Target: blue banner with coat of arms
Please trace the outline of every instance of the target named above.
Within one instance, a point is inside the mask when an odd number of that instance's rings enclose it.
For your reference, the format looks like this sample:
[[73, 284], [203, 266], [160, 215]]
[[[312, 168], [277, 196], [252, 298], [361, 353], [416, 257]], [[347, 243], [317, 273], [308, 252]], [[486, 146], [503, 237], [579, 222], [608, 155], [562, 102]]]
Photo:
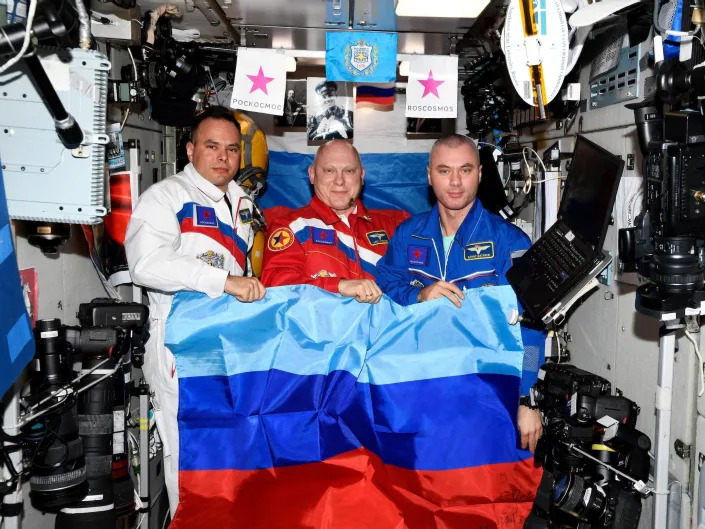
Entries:
[[369, 82], [373, 83], [392, 82], [396, 80], [397, 39], [396, 33], [368, 32], [328, 32], [326, 36], [326, 78], [331, 81]]

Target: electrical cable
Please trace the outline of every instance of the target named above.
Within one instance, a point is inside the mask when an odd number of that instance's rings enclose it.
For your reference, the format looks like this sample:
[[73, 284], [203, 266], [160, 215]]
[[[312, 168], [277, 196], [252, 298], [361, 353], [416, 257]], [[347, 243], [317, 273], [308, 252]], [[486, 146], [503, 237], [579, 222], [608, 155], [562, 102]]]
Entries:
[[518, 206], [514, 206], [514, 200], [512, 200], [511, 206], [515, 211], [515, 217], [521, 212], [528, 203], [530, 198], [528, 194], [526, 194], [524, 199], [522, 203]]
[[128, 46], [127, 50], [131, 60], [133, 66], [134, 76], [135, 81], [137, 81], [139, 77], [137, 68], [136, 63], [134, 57], [130, 48]]
[[216, 101], [219, 106], [221, 105], [218, 95], [218, 91], [215, 85], [215, 83], [211, 73], [210, 68], [207, 68], [206, 70], [211, 81], [214, 90], [214, 94]]
[[[100, 378], [86, 385], [75, 389], [75, 384], [83, 378], [90, 375], [104, 364], [111, 359], [107, 358], [87, 371], [82, 373], [68, 384], [57, 389], [41, 400], [27, 410], [33, 412], [20, 418], [20, 422], [14, 427], [20, 429], [30, 422], [45, 414], [49, 411], [64, 403], [68, 398], [73, 397], [83, 392], [102, 381], [110, 377], [125, 364], [125, 358], [122, 358], [111, 371]], [[39, 406], [56, 397], [61, 396], [61, 392], [65, 393], [62, 400], [49, 406], [45, 410], [35, 411]]]
[[[128, 46], [127, 50], [133, 66], [134, 78], [136, 82], [139, 78], [138, 71], [134, 57], [130, 48]], [[128, 105], [126, 113], [120, 127], [121, 132], [124, 128], [131, 111], [131, 107]]]
[[638, 198], [643, 198], [643, 189], [640, 188], [631, 196], [627, 202], [627, 227], [634, 226], [634, 218], [635, 200], [640, 199]]
[[695, 36], [695, 32], [690, 32], [678, 31], [665, 28], [661, 27], [659, 21], [659, 13], [661, 5], [660, 0], [654, 0], [654, 5], [652, 15], [652, 21], [654, 28], [655, 32], [659, 34], [664, 34], [669, 36], [686, 37], [691, 37]]
[[121, 122], [120, 131], [122, 131], [130, 114], [130, 108], [128, 105], [123, 121]]
[[[692, 37], [698, 41], [703, 49], [704, 51], [705, 49], [705, 44], [703, 44], [703, 40], [695, 34], [693, 34]], [[698, 31], [702, 32], [701, 33], [702, 35], [703, 27], [704, 26], [701, 26]]]
[[109, 18], [102, 16], [98, 16], [92, 13], [91, 18], [92, 20], [101, 24], [102, 25], [115, 25]]
[[[524, 147], [522, 150], [522, 155], [523, 161], [527, 169], [529, 176], [526, 180], [525, 184], [523, 188], [523, 192], [527, 195], [530, 193], [532, 185], [533, 171], [527, 160], [526, 155], [526, 151], [533, 153], [536, 158], [541, 166], [543, 170], [544, 176], [547, 171], [545, 166], [543, 162], [538, 154], [535, 150], [529, 147]], [[533, 181], [536, 183], [540, 183], [546, 180], [540, 180], [538, 181]], [[554, 177], [550, 179], [561, 178], [559, 177]]]
[[478, 141], [478, 145], [489, 146], [495, 147], [497, 149], [501, 152], [502, 152], [502, 148], [495, 144], [487, 142], [482, 141]]
[[539, 180], [533, 180], [533, 183], [542, 183], [553, 180], [563, 180], [567, 178], [568, 177], [564, 176], [560, 175], [560, 176], [546, 178]]
[[689, 331], [686, 328], [685, 335], [689, 341], [693, 344], [694, 350], [699, 362], [698, 366], [699, 380], [699, 388], [698, 396], [702, 396], [705, 391], [705, 376], [703, 372], [703, 359], [699, 350], [699, 347], [697, 342]]
[[38, 2], [38, 0], [30, 0], [28, 15], [27, 16], [25, 34], [22, 47], [19, 52], [0, 67], [0, 74], [3, 73], [13, 66], [23, 58], [29, 47], [31, 40], [31, 31]]

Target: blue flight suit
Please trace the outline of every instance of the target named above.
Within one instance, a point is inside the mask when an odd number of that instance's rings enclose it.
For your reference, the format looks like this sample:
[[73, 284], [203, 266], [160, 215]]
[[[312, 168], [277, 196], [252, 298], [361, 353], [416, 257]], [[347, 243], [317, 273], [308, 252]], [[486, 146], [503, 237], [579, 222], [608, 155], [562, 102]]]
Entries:
[[[430, 211], [413, 216], [397, 228], [389, 244], [386, 255], [377, 263], [377, 283], [383, 292], [403, 306], [417, 303], [420, 290], [439, 281], [453, 283], [462, 290], [485, 286], [507, 285], [506, 272], [511, 266], [511, 253], [530, 248], [530, 239], [519, 228], [484, 208], [479, 199], [475, 200], [445, 255], [438, 205]], [[525, 352], [521, 394], [528, 395], [530, 387], [535, 384], [539, 367], [543, 362], [544, 333], [522, 328]]]

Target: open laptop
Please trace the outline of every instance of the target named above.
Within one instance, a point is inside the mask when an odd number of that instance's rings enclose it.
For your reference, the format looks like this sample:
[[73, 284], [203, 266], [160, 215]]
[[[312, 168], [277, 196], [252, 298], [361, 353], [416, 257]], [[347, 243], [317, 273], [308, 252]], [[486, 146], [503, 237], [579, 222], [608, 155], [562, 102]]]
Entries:
[[573, 295], [601, 272], [611, 259], [602, 249], [624, 164], [622, 159], [583, 137], [577, 136], [574, 152], [559, 209], [556, 223], [519, 258], [507, 272], [507, 278], [524, 308], [535, 321], [550, 322], [557, 306], [571, 300], [566, 298]]

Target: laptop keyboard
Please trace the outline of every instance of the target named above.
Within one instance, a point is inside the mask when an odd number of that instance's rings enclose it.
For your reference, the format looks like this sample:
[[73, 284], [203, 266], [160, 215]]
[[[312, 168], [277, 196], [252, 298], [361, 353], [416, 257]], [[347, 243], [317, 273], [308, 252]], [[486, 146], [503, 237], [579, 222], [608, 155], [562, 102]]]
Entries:
[[527, 253], [527, 257], [531, 262], [532, 279], [544, 283], [553, 290], [557, 289], [565, 280], [572, 276], [576, 270], [585, 268], [593, 261], [583, 255], [567, 241], [564, 235], [557, 226], [547, 232], [533, 248]]
[[571, 244], [570, 244], [557, 226], [557, 229], [550, 231], [547, 235], [546, 240], [551, 252], [556, 259], [558, 263], [564, 270], [569, 271], [582, 267], [588, 260]]

